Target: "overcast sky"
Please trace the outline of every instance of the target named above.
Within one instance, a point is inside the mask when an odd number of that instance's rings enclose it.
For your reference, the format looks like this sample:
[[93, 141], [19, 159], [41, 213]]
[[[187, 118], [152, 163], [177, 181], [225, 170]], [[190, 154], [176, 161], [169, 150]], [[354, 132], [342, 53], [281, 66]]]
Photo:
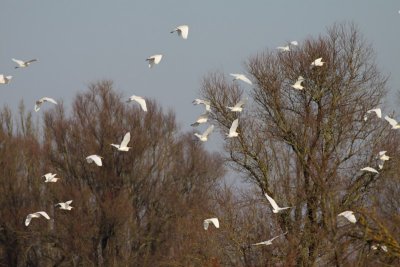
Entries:
[[[197, 97], [202, 77], [209, 72], [217, 70], [227, 74], [244, 72], [243, 63], [248, 57], [266, 49], [272, 49], [293, 40], [300, 42], [307, 37], [326, 32], [326, 28], [337, 22], [350, 21], [356, 23], [365, 37], [375, 48], [380, 69], [390, 75], [389, 88], [394, 93], [400, 89], [399, 49], [400, 45], [400, 1], [395, 0], [375, 1], [358, 0], [312, 1], [265, 1], [218, 1], [212, 0], [190, 1], [109, 1], [101, 0], [59, 1], [51, 0], [35, 1], [3, 0], [1, 5], [0, 26], [0, 73], [15, 76], [10, 84], [0, 86], [0, 105], [6, 104], [15, 110], [22, 98], [28, 108], [33, 108], [36, 99], [46, 96], [62, 101], [69, 107], [75, 94], [86, 89], [88, 83], [104, 79], [113, 79], [116, 88], [127, 97], [133, 94], [155, 99], [166, 109], [173, 108], [183, 129], [190, 130], [190, 125], [203, 110], [190, 102]], [[40, 62], [36, 63], [25, 69], [15, 69], [11, 58], [24, 59], [38, 58]], [[188, 41], [169, 33], [175, 27], [184, 23], [190, 26]], [[148, 56], [159, 53], [164, 55], [160, 64], [150, 70], [145, 60]], [[34, 114], [35, 118], [42, 116], [40, 112]], [[387, 113], [393, 109], [383, 108]], [[252, 88], [243, 84], [248, 91]]]

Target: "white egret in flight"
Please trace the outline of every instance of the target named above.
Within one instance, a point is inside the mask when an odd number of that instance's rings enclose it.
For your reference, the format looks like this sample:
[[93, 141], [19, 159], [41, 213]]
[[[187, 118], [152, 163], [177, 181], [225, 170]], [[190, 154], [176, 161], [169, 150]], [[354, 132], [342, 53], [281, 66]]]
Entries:
[[42, 104], [46, 102], [49, 102], [57, 105], [58, 103], [53, 99], [48, 97], [44, 97], [40, 99], [35, 102], [35, 105], [34, 109], [37, 113], [40, 109]]
[[214, 125], [212, 125], [208, 127], [206, 131], [202, 134], [201, 135], [197, 133], [194, 133], [195, 136], [199, 138], [200, 141], [205, 142], [208, 140], [208, 135], [213, 131], [214, 127]]
[[60, 209], [67, 210], [71, 210], [73, 207], [69, 205], [74, 201], [70, 200], [69, 201], [57, 203], [55, 206], [60, 206]]
[[48, 173], [44, 175], [41, 177], [45, 177], [45, 181], [46, 183], [49, 182], [57, 182], [58, 179], [61, 179], [59, 178], [54, 177], [56, 176], [56, 174]]
[[229, 109], [233, 112], [240, 112], [244, 109], [243, 108], [242, 106], [246, 104], [248, 100], [247, 98], [245, 99], [243, 99], [239, 101], [239, 102], [234, 105], [236, 106], [230, 107], [226, 107]]
[[0, 84], [8, 84], [11, 80], [13, 76], [5, 76], [4, 74], [0, 74]]
[[131, 137], [130, 132], [126, 133], [122, 141], [119, 145], [117, 144], [111, 144], [111, 146], [115, 147], [120, 151], [129, 151], [129, 149], [132, 148], [127, 146], [129, 142]]
[[228, 138], [237, 137], [238, 135], [238, 133], [236, 132], [238, 125], [238, 119], [235, 119], [232, 123], [230, 129], [229, 128], [229, 133], [227, 135]]
[[34, 59], [26, 61], [16, 59], [12, 58], [12, 62], [13, 60], [16, 64], [17, 63], [18, 66], [15, 66], [15, 68], [23, 68], [27, 67], [32, 63], [38, 61], [37, 59]]
[[299, 76], [296, 82], [294, 82], [296, 83], [290, 86], [293, 87], [295, 89], [299, 90], [303, 90], [304, 87], [300, 84], [304, 81], [304, 78], [301, 76]]
[[261, 242], [253, 244], [252, 244], [253, 246], [264, 245], [272, 245], [272, 242], [276, 239], [287, 234], [287, 232], [286, 232], [282, 234], [272, 238], [266, 241]]
[[345, 211], [341, 213], [336, 216], [342, 216], [346, 218], [346, 219], [352, 223], [356, 223], [356, 221], [357, 221], [353, 211]]
[[197, 118], [196, 122], [192, 123], [191, 126], [196, 127], [201, 124], [204, 123], [206, 123], [208, 120], [209, 112], [206, 111], [206, 112], [202, 114]]
[[371, 167], [367, 167], [360, 169], [362, 171], [366, 171], [374, 173], [378, 173], [376, 174], [380, 173], [375, 169]]
[[385, 116], [385, 120], [389, 122], [389, 123], [392, 127], [392, 129], [398, 129], [400, 128], [400, 124], [394, 119], [390, 118], [389, 116]]
[[210, 223], [211, 223], [217, 228], [219, 228], [219, 222], [218, 218], [208, 218], [210, 219], [205, 219], [203, 223], [203, 226], [205, 230], [207, 230]]
[[373, 112], [375, 112], [375, 113], [378, 118], [382, 118], [382, 112], [380, 108], [375, 108], [377, 109], [372, 109], [367, 111], [368, 115], [369, 114]]
[[162, 54], [155, 54], [157, 55], [153, 55], [147, 58], [146, 61], [148, 61], [149, 67], [150, 68], [152, 68], [155, 64], [159, 64], [163, 56]]
[[182, 25], [175, 28], [175, 29], [170, 32], [172, 33], [177, 32], [179, 36], [180, 36], [184, 39], [187, 39], [188, 35], [189, 28], [188, 25]]
[[49, 215], [45, 212], [44, 211], [40, 211], [38, 212], [32, 213], [27, 215], [25, 222], [25, 224], [27, 227], [30, 223], [33, 217], [34, 218], [40, 218], [38, 217], [42, 216], [48, 220], [50, 219]]
[[134, 95], [132, 95], [127, 101], [128, 103], [134, 101], [140, 104], [141, 107], [143, 111], [147, 112], [147, 107], [145, 99], [142, 97]]
[[210, 101], [199, 99], [195, 99], [191, 102], [195, 105], [203, 104], [205, 106], [206, 110], [207, 111], [211, 111], [210, 105]]
[[276, 48], [282, 52], [286, 52], [290, 51], [290, 49], [289, 45], [285, 46], [280, 46]]
[[322, 62], [322, 58], [322, 57], [315, 60], [311, 63], [311, 66], [324, 66], [322, 65], [326, 62]]
[[87, 162], [90, 163], [94, 162], [97, 166], [102, 166], [102, 157], [101, 157], [97, 155], [91, 155], [87, 157], [86, 158]]
[[234, 77], [233, 81], [234, 80], [235, 81], [236, 80], [240, 80], [247, 83], [251, 85], [252, 84], [251, 80], [247, 78], [244, 74], [235, 74], [231, 73], [230, 75]]
[[265, 194], [266, 198], [267, 198], [271, 205], [273, 209], [273, 213], [278, 213], [283, 210], [291, 208], [292, 207], [282, 207], [282, 208], [278, 206], [274, 199], [270, 197], [266, 192]]

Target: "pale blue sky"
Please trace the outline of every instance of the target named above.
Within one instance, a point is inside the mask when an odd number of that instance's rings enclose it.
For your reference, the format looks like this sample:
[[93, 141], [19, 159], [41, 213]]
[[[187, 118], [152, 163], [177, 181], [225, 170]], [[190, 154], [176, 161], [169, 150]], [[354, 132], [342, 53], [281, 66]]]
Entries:
[[[377, 55], [377, 60], [382, 71], [391, 75], [389, 86], [392, 92], [397, 92], [400, 87], [399, 49], [400, 1], [395, 0], [375, 1], [354, 1], [346, 0], [324, 1], [265, 1], [215, 1], [210, 0], [194, 1], [109, 1], [100, 0], [62, 1], [49, 0], [37, 1], [3, 0], [1, 5], [0, 28], [0, 73], [15, 76], [9, 85], [0, 87], [0, 105], [7, 104], [15, 110], [21, 97], [29, 108], [33, 108], [35, 99], [47, 96], [63, 101], [69, 108], [73, 96], [79, 91], [83, 91], [90, 82], [112, 78], [117, 89], [127, 97], [133, 94], [156, 99], [164, 108], [174, 108], [179, 123], [185, 130], [203, 112], [202, 108], [193, 106], [191, 102], [197, 95], [203, 75], [218, 69], [226, 74], [243, 72], [243, 63], [248, 57], [266, 49], [273, 49], [292, 40], [300, 41], [309, 36], [317, 36], [335, 22], [352, 21], [358, 25], [367, 40], [372, 43]], [[25, 59], [37, 58], [41, 61], [28, 68], [15, 70], [11, 58]], [[169, 33], [175, 27], [182, 24], [188, 24], [190, 28], [188, 41]], [[145, 60], [148, 56], [161, 53], [165, 56], [159, 65], [150, 70]], [[244, 84], [244, 89], [252, 89]], [[40, 111], [35, 117], [41, 116]]]

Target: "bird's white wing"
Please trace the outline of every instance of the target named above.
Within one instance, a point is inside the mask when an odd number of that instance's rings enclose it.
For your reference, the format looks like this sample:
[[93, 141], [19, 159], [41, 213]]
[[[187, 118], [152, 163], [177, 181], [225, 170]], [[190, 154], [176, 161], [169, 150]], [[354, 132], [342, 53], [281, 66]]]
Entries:
[[242, 74], [236, 74], [230, 73], [230, 75], [234, 77], [236, 79]]
[[357, 221], [355, 216], [354, 215], [353, 211], [345, 211], [339, 214], [338, 215], [338, 216], [342, 216], [349, 220], [350, 222], [355, 223], [357, 222], [355, 221]]
[[25, 225], [28, 226], [30, 223], [32, 219], [32, 214], [28, 214], [25, 221]]
[[380, 156], [385, 155], [387, 151], [380, 151], [379, 154]]
[[159, 54], [151, 56], [145, 60], [149, 61], [149, 67], [150, 69], [153, 65], [154, 67], [154, 64], [158, 64], [161, 60], [163, 56], [164, 55]]
[[130, 132], [126, 133], [122, 141], [120, 146], [123, 147], [127, 147], [127, 146], [129, 142], [131, 137]]
[[147, 107], [145, 99], [139, 96], [135, 96], [135, 94], [133, 97], [132, 95], [130, 99], [135, 101], [140, 104], [141, 107], [143, 111], [147, 112]]
[[267, 242], [271, 243], [276, 239], [280, 237], [282, 235], [277, 235], [279, 236], [276, 236], [268, 240]]
[[290, 44], [296, 46], [298, 45], [298, 42], [296, 41], [291, 41]]
[[96, 155], [91, 155], [87, 157], [86, 158], [87, 162], [90, 163], [95, 162], [96, 165], [101, 166], [102, 166], [102, 162], [100, 157]]
[[199, 99], [195, 99], [192, 101], [193, 105], [198, 105], [203, 103], [203, 100]]
[[238, 79], [243, 81], [249, 84], [252, 84], [251, 80], [247, 78], [244, 74], [238, 74], [230, 73], [230, 75], [234, 77], [234, 80], [237, 80]]
[[366, 171], [375, 173], [379, 173], [377, 170], [371, 167], [364, 167], [366, 168], [362, 168], [361, 171]]
[[282, 51], [290, 51], [289, 46], [286, 46], [282, 47], [284, 46], [280, 46], [276, 48]]
[[378, 118], [381, 118], [382, 116], [382, 112], [380, 108], [375, 108], [377, 109], [372, 109], [367, 111], [367, 113], [375, 112]]
[[238, 119], [236, 119], [232, 122], [229, 132], [229, 134], [235, 133], [238, 126]]
[[391, 118], [387, 116], [385, 116], [385, 120], [389, 122], [389, 124], [393, 126], [394, 127], [399, 123], [394, 119]]
[[137, 99], [137, 101], [140, 105], [142, 109], [146, 112], [147, 112], [147, 108], [145, 99], [141, 98], [139, 99]]
[[252, 84], [251, 80], [249, 79], [244, 75], [243, 74], [240, 78], [241, 80], [249, 84]]
[[46, 174], [42, 176], [43, 178], [43, 176], [47, 179], [52, 178], [56, 176], [56, 174], [48, 173], [46, 173]]
[[96, 155], [92, 157], [93, 161], [99, 166], [102, 166], [102, 161], [100, 157]]
[[38, 211], [40, 212], [36, 212], [35, 214], [39, 214], [48, 220], [51, 218], [49, 216], [46, 212], [42, 211]]
[[264, 245], [269, 245], [273, 244], [268, 241], [262, 241], [264, 242], [260, 242], [258, 243], [252, 244], [253, 246]]
[[74, 201], [72, 200], [70, 200], [68, 201], [64, 202], [69, 205]]
[[214, 125], [212, 125], [208, 127], [206, 131], [202, 134], [202, 136], [206, 137], [213, 131], [214, 127]]
[[266, 192], [265, 195], [268, 200], [273, 208], [274, 209], [276, 210], [280, 208], [279, 207], [273, 198], [271, 198]]
[[54, 99], [47, 97], [43, 97], [41, 100], [48, 102], [50, 102], [54, 104], [58, 104]]
[[203, 226], [205, 230], [207, 230], [210, 223], [213, 223], [216, 228], [219, 228], [219, 222], [218, 218], [212, 218], [208, 219], [205, 219], [203, 223]]
[[27, 61], [24, 63], [29, 63], [27, 64], [32, 63], [38, 61], [38, 59], [32, 59]]
[[219, 228], [220, 224], [219, 226], [219, 222], [218, 218], [211, 218], [210, 220], [214, 225], [216, 228]]
[[188, 35], [189, 27], [186, 25], [182, 25], [176, 28], [179, 29], [179, 32], [178, 32], [180, 36], [184, 39], [187, 39]]
[[25, 62], [24, 61], [12, 58], [12, 62], [13, 61], [19, 65], [20, 65], [20, 66], [25, 64]]
[[320, 64], [321, 64], [322, 60], [322, 58], [319, 58], [315, 60], [310, 64], [316, 66]]

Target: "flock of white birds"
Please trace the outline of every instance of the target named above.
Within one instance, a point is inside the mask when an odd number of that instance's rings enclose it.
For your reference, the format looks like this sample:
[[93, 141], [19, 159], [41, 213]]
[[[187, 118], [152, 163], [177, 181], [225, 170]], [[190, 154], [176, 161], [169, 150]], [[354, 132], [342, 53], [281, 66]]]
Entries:
[[[205, 105], [205, 110], [191, 126], [195, 127], [208, 122], [208, 117], [211, 111], [211, 105], [209, 100], [196, 99], [191, 102], [195, 105]], [[109, 144], [119, 151], [128, 152], [131, 147], [127, 147], [131, 137], [128, 131], [120, 144]], [[28, 226], [33, 218], [43, 217], [50, 221], [50, 216], [44, 211], [40, 211], [26, 215], [25, 225]], [[292, 207], [279, 207], [274, 199], [265, 192], [265, 196], [272, 207], [272, 213], [279, 213]], [[234, 105], [226, 107], [232, 112], [241, 113], [249, 98], [244, 98]], [[142, 97], [133, 95], [127, 100], [128, 103], [133, 102], [137, 102], [143, 111], [147, 112], [146, 100]], [[186, 25], [181, 25], [172, 30], [171, 33], [177, 32], [182, 39], [188, 39], [189, 27]], [[37, 113], [45, 102], [58, 104], [53, 98], [47, 97], [39, 98], [35, 103], [34, 109]], [[239, 135], [237, 131], [239, 124], [239, 119], [235, 119], [232, 123], [228, 133], [225, 134], [229, 138], [233, 138]], [[163, 54], [155, 54], [146, 59], [149, 68], [153, 67], [161, 62]], [[208, 140], [208, 136], [212, 133], [215, 125], [210, 125], [202, 134], [193, 133], [200, 141], [205, 142]], [[12, 58], [12, 60], [18, 65], [14, 68], [25, 68], [38, 61], [37, 59], [25, 61]], [[337, 215], [342, 216], [352, 223], [358, 222], [353, 211], [347, 210]], [[234, 77], [233, 81], [239, 80], [252, 86], [252, 81], [243, 74], [231, 73], [230, 75]], [[206, 231], [211, 223], [218, 229], [220, 226], [218, 218], [210, 218], [203, 221], [203, 226]], [[102, 166], [102, 157], [98, 155], [91, 155], [86, 157], [88, 163], [94, 163], [98, 166]], [[290, 86], [297, 90], [304, 90], [305, 87], [301, 84], [306, 80], [300, 75], [295, 83]], [[292, 47], [298, 45], [298, 41], [291, 41], [288, 45], [276, 47], [282, 52], [286, 52], [291, 51]], [[377, 168], [382, 169], [385, 161], [389, 160], [389, 156], [386, 155], [386, 151], [381, 151], [379, 154], [380, 163]], [[44, 175], [46, 183], [51, 182], [57, 182], [60, 178], [55, 177], [57, 174], [48, 173]], [[382, 118], [382, 113], [380, 108], [367, 110], [364, 120], [368, 119], [368, 114], [375, 113], [378, 118]], [[392, 129], [399, 129], [400, 125], [397, 121], [385, 115], [385, 119], [392, 127]], [[72, 200], [55, 204], [63, 210], [70, 210], [74, 207], [70, 206]], [[9, 84], [13, 76], [9, 75], [0, 74], [0, 84]], [[263, 245], [271, 245], [273, 240], [288, 233], [286, 232], [269, 240], [253, 244], [254, 246]], [[310, 65], [312, 67], [322, 67], [325, 63], [320, 57], [314, 60]], [[360, 170], [379, 174], [377, 170], [371, 167], [365, 167]], [[386, 245], [372, 245], [372, 249], [382, 248], [382, 250], [387, 251]]]

